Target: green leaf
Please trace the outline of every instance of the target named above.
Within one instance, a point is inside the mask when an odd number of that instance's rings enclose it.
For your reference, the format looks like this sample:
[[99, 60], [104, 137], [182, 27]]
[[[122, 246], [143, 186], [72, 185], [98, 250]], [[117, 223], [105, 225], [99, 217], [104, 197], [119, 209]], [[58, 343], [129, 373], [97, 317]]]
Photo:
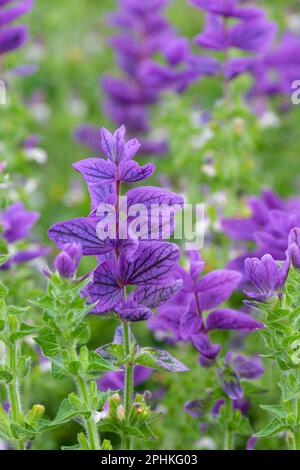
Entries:
[[5, 412], [1, 404], [0, 405], [0, 436], [3, 440], [7, 441], [11, 441], [13, 437], [11, 433], [10, 426], [10, 422], [8, 416]]
[[127, 429], [128, 434], [136, 438], [144, 440], [155, 440], [158, 438], [157, 437], [153, 432], [150, 427], [147, 423], [143, 423], [143, 424], [137, 427], [131, 427]]
[[107, 361], [98, 354], [96, 352], [92, 351], [89, 355], [89, 359], [90, 363], [88, 368], [87, 370], [88, 374], [97, 376], [99, 373], [105, 371], [117, 370], [119, 369], [112, 364]]
[[269, 424], [260, 431], [254, 434], [254, 437], [261, 438], [267, 438], [282, 432], [282, 431], [289, 430], [289, 427], [285, 424], [278, 420], [279, 419], [273, 418], [269, 423]]
[[119, 366], [123, 365], [125, 361], [126, 357], [126, 356], [123, 343], [110, 343], [108, 344], [103, 346], [97, 350], [98, 353], [107, 360], [112, 363]]
[[300, 374], [298, 370], [293, 370], [282, 375], [281, 382], [279, 385], [281, 389], [282, 393], [282, 397], [284, 401], [288, 401], [293, 399], [298, 393], [300, 389]]
[[23, 323], [22, 322], [19, 329], [20, 330], [10, 335], [10, 337], [11, 341], [15, 341], [24, 337], [37, 333], [39, 330], [39, 328], [34, 326]]
[[0, 381], [3, 381], [7, 383], [7, 384], [11, 382], [13, 378], [12, 374], [3, 367], [1, 368], [0, 369]]
[[80, 369], [81, 364], [80, 363], [79, 361], [73, 361], [69, 363], [68, 362], [67, 367], [71, 374], [76, 375]]
[[79, 344], [84, 344], [89, 340], [90, 336], [90, 332], [89, 325], [85, 322], [81, 322], [73, 331], [72, 333], [73, 335], [77, 340]]
[[79, 415], [84, 415], [88, 417], [90, 413], [87, 411], [83, 411], [81, 412], [76, 409], [74, 409], [68, 398], [67, 398], [62, 401], [58, 412], [54, 420], [51, 422], [43, 420], [42, 419], [40, 423], [41, 425], [39, 429], [41, 431], [52, 429], [67, 423], [75, 417]]
[[[2, 282], [0, 282], [0, 298], [4, 298], [8, 293], [8, 289], [6, 288]], [[0, 265], [4, 263], [1, 263], [1, 256], [0, 258]]]
[[31, 357], [21, 356], [19, 359], [17, 366], [17, 374], [18, 378], [24, 378], [28, 373], [30, 368], [31, 362]]
[[15, 439], [25, 438], [29, 440], [33, 439], [37, 433], [37, 430], [36, 430], [32, 427], [26, 423], [23, 427], [18, 424], [14, 423], [12, 423], [10, 427], [12, 433]]
[[4, 264], [9, 258], [9, 255], [2, 255], [1, 253], [0, 258], [0, 266]]
[[135, 358], [135, 362], [141, 365], [151, 368], [164, 371], [175, 372], [185, 372], [189, 370], [184, 364], [177, 359], [172, 356], [166, 351], [148, 347], [139, 350]]
[[60, 358], [52, 358], [51, 368], [51, 372], [54, 379], [59, 380], [67, 379], [66, 378], [70, 376], [69, 375], [67, 371], [65, 369], [63, 364], [62, 363]]
[[41, 347], [45, 356], [49, 357], [53, 357], [59, 355], [60, 349], [56, 336], [52, 333], [50, 329], [46, 327], [43, 328], [39, 330], [39, 337], [35, 338], [36, 343]]
[[110, 441], [106, 439], [105, 438], [102, 442], [101, 450], [113, 450], [113, 447]]
[[260, 408], [264, 410], [273, 415], [280, 420], [285, 420], [287, 416], [285, 411], [282, 407], [281, 405], [260, 405]]

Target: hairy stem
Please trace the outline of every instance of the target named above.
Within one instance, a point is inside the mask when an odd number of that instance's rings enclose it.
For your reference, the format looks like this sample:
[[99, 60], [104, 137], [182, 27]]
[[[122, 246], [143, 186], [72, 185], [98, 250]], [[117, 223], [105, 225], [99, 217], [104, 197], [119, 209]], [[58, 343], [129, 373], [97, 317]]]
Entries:
[[[87, 436], [89, 441], [91, 450], [99, 450], [101, 446], [100, 445], [100, 440], [99, 435], [96, 424], [94, 420], [93, 414], [88, 418], [84, 419]], [[89, 387], [86, 381], [82, 377], [78, 375], [75, 381], [81, 397], [83, 401], [87, 404], [89, 410], [91, 408], [90, 399], [90, 394]]]
[[[96, 423], [95, 424], [93, 413], [93, 408], [91, 402], [90, 393], [90, 389], [87, 381], [79, 374], [72, 377], [77, 388], [80, 396], [82, 400], [86, 405], [87, 409], [91, 411], [91, 416], [88, 418], [83, 418], [84, 422], [84, 425], [89, 442], [91, 450], [97, 450], [101, 449], [101, 442]], [[74, 344], [71, 350], [71, 358], [77, 362], [79, 359]]]
[[[131, 412], [132, 405], [133, 385], [133, 365], [128, 361], [125, 368], [125, 379], [124, 400], [125, 414], [126, 424], [129, 425], [129, 421]], [[125, 349], [126, 356], [129, 357], [130, 353], [130, 330], [128, 322], [123, 322], [124, 345]], [[131, 440], [129, 436], [124, 436], [123, 441], [123, 448], [130, 451], [131, 444]]]
[[[7, 346], [7, 350], [8, 364], [13, 377], [12, 381], [8, 385], [8, 397], [10, 406], [10, 410], [13, 423], [21, 425], [22, 423], [22, 409], [20, 396], [19, 391], [19, 385], [17, 377], [17, 366], [18, 348], [16, 343], [13, 343]], [[19, 450], [23, 450], [25, 447], [24, 441], [20, 439], [15, 441], [15, 447]]]

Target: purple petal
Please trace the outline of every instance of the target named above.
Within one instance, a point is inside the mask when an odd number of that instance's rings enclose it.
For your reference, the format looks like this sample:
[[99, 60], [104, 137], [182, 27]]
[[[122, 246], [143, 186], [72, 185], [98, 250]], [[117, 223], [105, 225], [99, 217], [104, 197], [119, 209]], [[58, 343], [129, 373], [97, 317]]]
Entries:
[[121, 172], [120, 179], [125, 182], [130, 183], [138, 181], [143, 180], [151, 176], [155, 169], [154, 165], [150, 163], [143, 166], [139, 166], [137, 162], [133, 161], [129, 161], [122, 165], [121, 168]]
[[206, 334], [200, 332], [198, 333], [192, 337], [192, 342], [197, 351], [201, 353], [204, 357], [209, 359], [214, 360], [218, 354], [220, 350], [220, 345], [216, 344], [211, 344], [209, 338]]
[[110, 252], [113, 248], [113, 241], [107, 240], [100, 240], [97, 235], [96, 230], [98, 219], [92, 218], [76, 218], [54, 224], [49, 230], [48, 233], [49, 238], [61, 249], [63, 249], [64, 245], [71, 242], [79, 243], [82, 247], [83, 255], [98, 255]]
[[75, 130], [75, 134], [74, 136], [76, 140], [84, 146], [92, 150], [92, 151], [99, 152], [102, 150], [100, 138], [100, 130], [98, 127], [89, 125], [87, 124], [82, 124]]
[[236, 47], [249, 52], [258, 52], [262, 53], [268, 50], [274, 39], [276, 34], [277, 29], [277, 25], [273, 22], [268, 21], [264, 20], [253, 21], [249, 22], [242, 22], [235, 26], [230, 30], [230, 42], [233, 47]]
[[98, 303], [92, 313], [103, 313], [114, 308], [117, 305], [123, 300], [124, 294], [123, 289], [119, 287], [118, 280], [114, 274], [114, 270], [110, 262], [105, 262], [96, 268], [93, 274], [93, 280], [83, 291], [83, 297], [89, 297], [90, 303]]
[[209, 314], [206, 320], [206, 326], [207, 330], [246, 330], [250, 331], [258, 329], [264, 328], [264, 325], [251, 317], [250, 315], [242, 313], [238, 311], [230, 309], [219, 309]]
[[182, 196], [167, 190], [161, 189], [157, 187], [147, 186], [132, 189], [127, 192], [127, 203], [128, 207], [137, 204], [143, 204], [145, 207], [150, 208], [154, 205], [165, 205], [175, 207], [182, 207], [184, 202]]
[[73, 276], [76, 270], [76, 267], [72, 259], [66, 252], [61, 252], [56, 258], [54, 262], [54, 265], [56, 269], [60, 275], [61, 276], [65, 278], [68, 278]]
[[259, 357], [249, 358], [242, 355], [236, 355], [231, 362], [231, 364], [236, 373], [242, 378], [251, 379], [255, 379], [261, 377], [264, 373], [264, 368], [261, 361]]
[[101, 130], [101, 143], [103, 151], [106, 157], [113, 162], [117, 163], [122, 161], [126, 157], [125, 134], [125, 126], [121, 126], [120, 128], [116, 130], [114, 134], [111, 134], [107, 129], [103, 128]]
[[181, 289], [182, 285], [182, 280], [175, 280], [168, 284], [164, 285], [151, 285], [139, 286], [135, 291], [135, 300], [139, 303], [144, 305], [152, 309], [157, 307], [163, 304], [169, 300]]
[[82, 160], [72, 165], [75, 169], [83, 175], [85, 181], [90, 184], [94, 184], [103, 182], [106, 183], [112, 183], [116, 181], [116, 166], [112, 162], [103, 160], [99, 158], [91, 158]]
[[199, 331], [202, 324], [202, 318], [197, 314], [196, 305], [194, 297], [190, 302], [188, 306], [182, 315], [180, 319], [180, 330], [182, 338], [184, 341], [190, 338]]
[[213, 308], [222, 303], [229, 298], [232, 293], [238, 286], [241, 280], [242, 276], [239, 272], [235, 271], [227, 270], [217, 270], [209, 273], [202, 277], [196, 286], [196, 292], [197, 292], [200, 304], [201, 311]]
[[152, 313], [148, 307], [141, 305], [137, 304], [137, 302], [133, 301], [125, 301], [115, 307], [115, 310], [120, 316], [123, 320], [133, 322], [147, 320], [151, 317]]
[[168, 279], [172, 271], [176, 266], [178, 264], [180, 255], [178, 247], [174, 244], [163, 242], [158, 242], [154, 241], [150, 243], [147, 242], [143, 243], [137, 251], [135, 260], [129, 263], [123, 256], [121, 259], [121, 277], [125, 284], [134, 284], [132, 285], [149, 284], [156, 285], [161, 283], [164, 279]]
[[27, 27], [19, 25], [6, 29], [0, 31], [0, 55], [10, 52], [20, 47], [27, 41], [28, 37]]
[[2, 26], [5, 24], [9, 23], [23, 15], [31, 10], [33, 5], [33, 0], [23, 0], [20, 2], [18, 2], [18, 4], [12, 8], [8, 9], [4, 9], [0, 11], [0, 26]]

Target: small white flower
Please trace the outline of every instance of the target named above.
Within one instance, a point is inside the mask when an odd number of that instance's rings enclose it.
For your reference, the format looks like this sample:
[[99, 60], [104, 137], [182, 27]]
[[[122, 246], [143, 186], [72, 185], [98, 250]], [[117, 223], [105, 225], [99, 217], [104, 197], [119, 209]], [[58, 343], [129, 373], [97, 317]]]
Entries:
[[95, 411], [93, 415], [93, 418], [96, 425], [100, 420], [101, 420], [106, 418], [108, 414], [107, 411], [100, 411], [102, 412]]
[[216, 449], [216, 444], [214, 440], [212, 438], [208, 437], [204, 437], [200, 439], [199, 439], [196, 444], [197, 448], [201, 449], [212, 450]]
[[259, 123], [261, 128], [276, 128], [280, 127], [281, 122], [279, 116], [273, 112], [271, 111], [266, 111], [259, 119]]
[[33, 147], [35, 148], [27, 149], [25, 152], [27, 160], [35, 161], [35, 162], [39, 164], [43, 164], [46, 163], [48, 157], [47, 153], [44, 149], [37, 147]]

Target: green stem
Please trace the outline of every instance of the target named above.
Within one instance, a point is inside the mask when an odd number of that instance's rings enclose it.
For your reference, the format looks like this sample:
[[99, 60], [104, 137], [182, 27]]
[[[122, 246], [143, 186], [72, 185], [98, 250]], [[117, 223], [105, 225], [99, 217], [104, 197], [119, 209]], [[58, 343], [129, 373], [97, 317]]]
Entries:
[[224, 439], [224, 450], [233, 450], [233, 433], [227, 429], [225, 432]]
[[[224, 450], [234, 450], [234, 440], [233, 433], [226, 424], [226, 429], [224, 435]], [[231, 420], [232, 410], [232, 404], [230, 399], [228, 399], [226, 405], [226, 413], [228, 421]]]
[[[84, 418], [86, 431], [89, 441], [91, 450], [100, 450], [100, 440], [99, 435], [96, 424], [94, 420], [93, 414], [88, 418]], [[78, 375], [75, 380], [80, 394], [82, 399], [87, 405], [89, 410], [91, 408], [90, 401], [90, 393], [88, 385], [82, 377]]]
[[[126, 424], [129, 425], [130, 418], [132, 405], [133, 385], [133, 366], [130, 361], [126, 363], [125, 374], [125, 390], [124, 400], [125, 414]], [[128, 322], [123, 322], [123, 326], [124, 344], [126, 356], [129, 357], [130, 353], [130, 330]], [[123, 448], [130, 451], [131, 445], [131, 441], [130, 436], [123, 436]]]
[[[19, 392], [19, 385], [17, 377], [17, 358], [18, 352], [16, 343], [12, 343], [7, 346], [7, 353], [8, 363], [13, 379], [8, 385], [8, 396], [12, 421], [14, 423], [20, 425], [22, 424], [22, 409], [20, 397]], [[21, 438], [15, 441], [15, 447], [19, 450], [24, 450], [24, 442]]]

